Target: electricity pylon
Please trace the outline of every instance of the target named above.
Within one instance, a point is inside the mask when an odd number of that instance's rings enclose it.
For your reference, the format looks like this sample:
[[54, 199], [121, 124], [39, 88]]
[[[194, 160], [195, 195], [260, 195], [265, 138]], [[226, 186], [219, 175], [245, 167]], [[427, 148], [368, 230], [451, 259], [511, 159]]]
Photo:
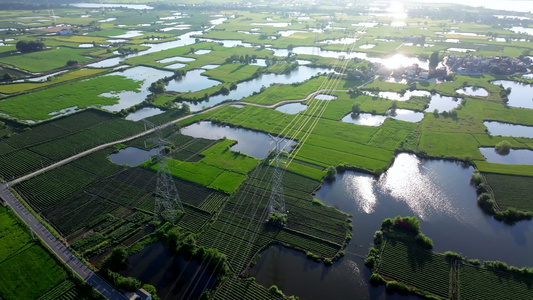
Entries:
[[281, 158], [283, 151], [281, 147], [282, 139], [278, 137], [269, 136], [271, 137], [271, 143], [275, 142], [276, 146], [273, 150], [274, 154], [274, 171], [271, 180], [271, 185], [272, 189], [269, 201], [269, 216], [275, 213], [286, 214], [284, 194], [283, 191], [283, 170], [281, 167]]
[[161, 126], [157, 126], [150, 122], [145, 120], [142, 121], [151, 128], [154, 128], [156, 136], [152, 141], [158, 146], [159, 150], [154, 157], [155, 161], [158, 165], [157, 172], [157, 178], [155, 195], [154, 214], [154, 218], [160, 216], [165, 219], [174, 224], [178, 211], [184, 212], [183, 206], [180, 199], [176, 186], [169, 169], [165, 155], [165, 151], [164, 147], [172, 144], [172, 143], [164, 139], [162, 133]]

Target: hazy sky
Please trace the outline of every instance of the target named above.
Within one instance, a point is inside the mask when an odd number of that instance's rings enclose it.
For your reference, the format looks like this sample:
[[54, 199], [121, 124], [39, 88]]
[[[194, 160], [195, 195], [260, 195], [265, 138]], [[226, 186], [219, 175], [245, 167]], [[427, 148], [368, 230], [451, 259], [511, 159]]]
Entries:
[[533, 13], [533, 0], [470, 0], [415, 0], [408, 0], [412, 2], [437, 3], [455, 3], [477, 7], [481, 6], [492, 9], [497, 9], [511, 11], [527, 12], [532, 11]]

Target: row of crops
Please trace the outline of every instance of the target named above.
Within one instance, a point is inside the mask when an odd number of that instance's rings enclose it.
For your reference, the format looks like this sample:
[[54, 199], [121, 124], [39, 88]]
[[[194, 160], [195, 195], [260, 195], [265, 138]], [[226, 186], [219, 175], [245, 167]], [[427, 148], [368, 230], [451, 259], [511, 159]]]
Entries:
[[201, 235], [198, 241], [199, 245], [203, 245], [207, 248], [213, 248], [217, 249], [222, 253], [227, 255], [230, 265], [235, 272], [241, 272], [251, 260], [257, 251], [266, 246], [272, 240], [266, 237], [245, 229], [219, 221], [217, 221]]
[[224, 282], [224, 283], [213, 297], [214, 300], [231, 300], [235, 299], [250, 300], [268, 300], [285, 299], [285, 297], [274, 292], [270, 291], [256, 283], [255, 281], [247, 279], [242, 279], [230, 278]]
[[465, 264], [461, 264], [459, 270], [459, 293], [460, 299], [512, 299], [521, 300], [532, 299], [533, 295], [533, 278], [510, 273], [486, 269], [475, 266]]
[[283, 228], [266, 223], [270, 193], [270, 179], [273, 168], [266, 166], [259, 166], [250, 173], [249, 177], [227, 201], [210, 196], [200, 207], [205, 208], [212, 201], [222, 202], [226, 201], [217, 221], [201, 234], [198, 240], [199, 245], [216, 248], [228, 257], [231, 266], [235, 272], [240, 272], [252, 259], [256, 252], [273, 242], [285, 244], [322, 257], [333, 258], [342, 247], [348, 230], [348, 216], [335, 209], [320, 205], [314, 204], [311, 194], [319, 185], [318, 181], [289, 172], [284, 173], [284, 191], [287, 210], [289, 210], [287, 222]]
[[40, 297], [39, 296], [38, 300], [81, 300], [92, 299], [90, 292], [85, 291], [81, 288], [76, 285], [73, 281], [69, 280], [65, 280], [50, 290]]
[[112, 114], [93, 109], [85, 111], [35, 126], [0, 142], [0, 177], [9, 180], [32, 172], [47, 166], [53, 163], [99, 145], [121, 139], [142, 131], [144, 127], [140, 124], [121, 119]]
[[381, 255], [381, 262], [379, 266], [379, 273], [383, 275], [405, 283], [407, 284], [432, 293], [439, 296], [447, 298], [449, 294], [450, 284], [450, 274], [451, 266], [448, 260], [443, 256], [423, 249], [416, 244], [392, 239], [388, 239]]
[[[447, 299], [454, 295], [458, 295], [458, 299], [484, 299], [530, 299], [533, 294], [533, 276], [499, 270], [494, 270], [445, 257], [444, 255], [423, 249], [414, 243], [388, 238], [382, 247], [379, 263], [376, 270], [380, 275], [406, 284], [415, 288]], [[454, 267], [455, 263], [459, 267]]]
[[[286, 208], [289, 212], [288, 217], [287, 228], [321, 239], [340, 245], [342, 245], [346, 237], [346, 232], [351, 226], [347, 215], [334, 208], [321, 205], [312, 201], [311, 193], [321, 184], [317, 181], [291, 172], [285, 172], [283, 176], [283, 180]], [[269, 193], [271, 185], [269, 181], [270, 175], [265, 177], [248, 181], [254, 187], [247, 189], [257, 197], [261, 197], [263, 202], [268, 201]], [[267, 173], [271, 173], [273, 168], [261, 168]]]

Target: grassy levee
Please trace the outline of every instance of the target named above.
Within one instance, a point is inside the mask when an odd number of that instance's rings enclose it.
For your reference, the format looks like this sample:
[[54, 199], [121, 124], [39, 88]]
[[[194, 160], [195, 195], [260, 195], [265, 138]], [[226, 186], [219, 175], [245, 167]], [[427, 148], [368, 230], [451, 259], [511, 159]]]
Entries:
[[[446, 117], [442, 115], [436, 116], [431, 113], [427, 113], [422, 121], [421, 126], [422, 133], [420, 139], [419, 150], [424, 151], [428, 155], [436, 157], [441, 157], [454, 158], [466, 160], [473, 160], [487, 168], [493, 165], [486, 163], [478, 148], [482, 146], [486, 147], [495, 146], [499, 142], [503, 140], [503, 137], [497, 136], [492, 136], [487, 133], [482, 121], [489, 120], [507, 122], [526, 125], [531, 124], [531, 120], [527, 116], [529, 112], [525, 109], [506, 107], [502, 104], [472, 99], [468, 98], [459, 108], [456, 116], [450, 116]], [[511, 142], [513, 148], [526, 148], [529, 140], [509, 137], [504, 137]], [[490, 172], [490, 168], [483, 171]]]
[[288, 85], [282, 84], [276, 84], [267, 88], [264, 92], [244, 98], [240, 101], [266, 105], [271, 105], [286, 100], [305, 99], [310, 93], [310, 91], [318, 91], [322, 86], [331, 87], [327, 84], [326, 77], [320, 76], [321, 77], [312, 78], [300, 84], [292, 84]]
[[29, 94], [25, 94], [7, 99], [0, 103], [0, 108], [4, 113], [21, 120], [30, 120], [37, 121], [50, 119], [53, 113], [69, 107], [76, 107], [79, 109], [83, 109], [93, 106], [111, 105], [118, 103], [118, 97], [105, 97], [100, 95], [105, 92], [136, 91], [140, 88], [140, 82], [125, 78], [125, 77], [112, 75], [93, 78], [89, 80], [63, 84], [61, 85]]
[[257, 72], [261, 67], [253, 65], [249, 65], [234, 63], [227, 63], [215, 68], [206, 71], [202, 74], [212, 79], [222, 82], [229, 82], [238, 83], [249, 79], [254, 77]]
[[287, 299], [282, 295], [278, 294], [268, 290], [264, 287], [258, 284], [254, 280], [248, 279], [242, 279], [230, 278], [225, 281], [219, 289], [218, 289], [212, 299], [219, 300], [230, 300], [234, 299], [251, 300], [264, 300]]
[[27, 228], [8, 208], [0, 207], [0, 275], [2, 279], [0, 282], [0, 296], [6, 299], [35, 299], [64, 280], [67, 276], [64, 270], [38, 242], [33, 241]]
[[79, 62], [83, 62], [91, 60], [92, 58], [82, 55], [89, 51], [86, 49], [75, 49], [62, 47], [64, 48], [59, 48], [29, 53], [7, 56], [0, 57], [0, 62], [33, 72], [41, 72], [48, 71], [62, 67], [64, 67], [69, 60], [76, 60]]
[[469, 98], [476, 98], [485, 101], [491, 101], [499, 103], [503, 103], [499, 93], [502, 90], [500, 86], [489, 83], [497, 78], [493, 76], [489, 75], [480, 75], [472, 76], [456, 75], [454, 81], [450, 81], [444, 82], [437, 86], [437, 91], [442, 94], [461, 97], [465, 96], [457, 93], [456, 92], [457, 89], [460, 89], [464, 86], [469, 86], [478, 87], [486, 89], [489, 93], [488, 97], [483, 97], [469, 96]]

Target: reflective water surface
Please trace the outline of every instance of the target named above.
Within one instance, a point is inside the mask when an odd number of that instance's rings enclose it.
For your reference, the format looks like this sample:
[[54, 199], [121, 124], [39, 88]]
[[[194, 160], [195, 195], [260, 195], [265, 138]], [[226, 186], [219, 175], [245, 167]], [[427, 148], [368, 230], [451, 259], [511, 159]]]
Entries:
[[532, 95], [533, 87], [528, 84], [524, 84], [513, 81], [505, 80], [498, 80], [491, 83], [498, 85], [502, 85], [506, 89], [511, 87], [511, 92], [508, 96], [509, 101], [507, 103], [508, 106], [526, 108], [533, 109], [533, 100]]
[[308, 108], [308, 106], [300, 103], [290, 103], [288, 104], [282, 105], [276, 108], [276, 110], [287, 114], [296, 114]]
[[456, 92], [460, 94], [464, 94], [472, 96], [478, 96], [485, 97], [489, 95], [488, 91], [486, 89], [477, 87], [467, 87], [460, 89], [456, 90]]
[[125, 164], [126, 165], [133, 167], [137, 166], [146, 161], [150, 160], [152, 156], [157, 154], [159, 152], [159, 148], [154, 148], [148, 151], [133, 147], [127, 147], [127, 148], [119, 150], [119, 153], [114, 153], [109, 155], [110, 160], [114, 163], [121, 165]]
[[522, 165], [533, 165], [533, 151], [526, 149], [511, 149], [508, 154], [503, 154], [499, 153], [492, 147], [481, 147], [479, 149], [488, 162], [501, 164]]
[[[269, 151], [275, 148], [275, 144], [271, 144], [269, 135], [264, 133], [242, 128], [236, 128], [228, 126], [221, 126], [207, 121], [204, 121], [181, 128], [181, 134], [215, 140], [225, 138], [238, 141], [238, 143], [230, 148], [234, 151], [239, 151], [256, 158], [262, 159], [267, 157]], [[283, 139], [281, 145], [282, 148], [286, 148], [287, 152], [296, 143], [287, 139]]]
[[195, 299], [199, 298], [204, 288], [211, 288], [215, 282], [216, 278], [195, 260], [188, 260], [182, 255], [173, 255], [168, 248], [160, 243], [155, 243], [147, 246], [141, 251], [128, 257], [128, 268], [120, 274], [124, 276], [138, 278], [141, 282], [153, 285], [156, 288], [158, 296], [162, 299]]
[[505, 123], [494, 121], [486, 121], [482, 123], [487, 127], [490, 134], [493, 135], [509, 136], [516, 137], [520, 137], [533, 138], [533, 126], [528, 126]]
[[402, 153], [397, 156], [391, 168], [379, 178], [364, 173], [349, 171], [337, 174], [333, 182], [323, 184], [314, 197], [324, 203], [336, 207], [345, 212], [353, 214], [353, 222], [352, 239], [346, 249], [346, 256], [329, 268], [305, 258], [305, 254], [279, 247], [270, 248], [264, 252], [251, 273], [263, 285], [275, 284], [288, 295], [294, 294], [305, 299], [407, 299], [407, 297], [386, 294], [383, 287], [372, 287], [369, 283], [370, 273], [363, 263], [369, 248], [373, 246], [373, 234], [380, 226], [383, 219], [399, 215], [408, 216], [416, 215], [420, 219], [422, 231], [434, 241], [434, 250], [440, 252], [452, 250], [471, 258], [483, 260], [500, 260], [519, 267], [533, 265], [533, 222], [520, 222], [513, 226], [508, 226], [483, 213], [477, 205], [476, 190], [469, 184], [473, 168], [454, 162], [439, 160], [422, 160], [411, 154]]

